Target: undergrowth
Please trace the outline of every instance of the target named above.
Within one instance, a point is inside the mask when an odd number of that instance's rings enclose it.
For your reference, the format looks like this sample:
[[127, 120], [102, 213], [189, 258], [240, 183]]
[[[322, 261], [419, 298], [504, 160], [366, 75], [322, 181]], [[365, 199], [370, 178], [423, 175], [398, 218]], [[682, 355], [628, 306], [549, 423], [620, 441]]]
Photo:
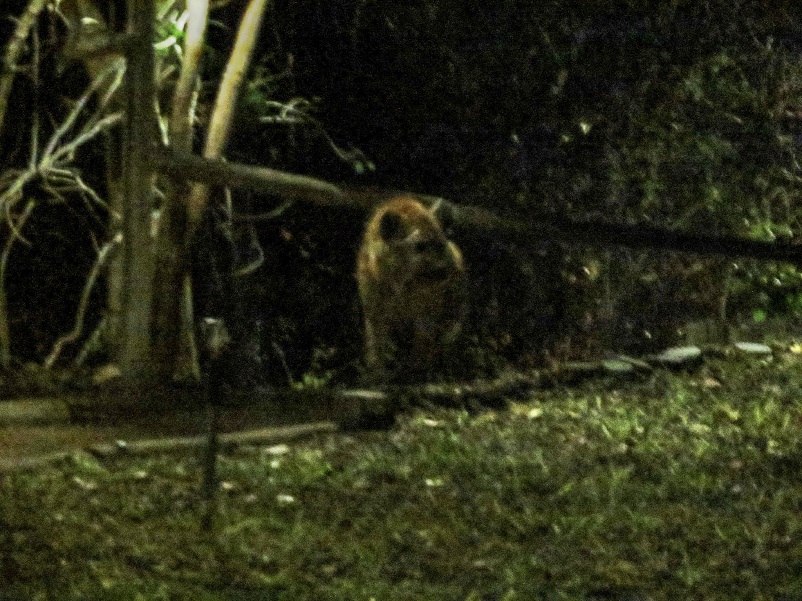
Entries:
[[83, 453], [50, 468], [4, 475], [0, 488], [0, 599], [263, 599], [400, 600], [627, 599], [802, 599], [802, 369], [799, 356], [785, 350], [769, 360], [728, 357], [688, 374], [656, 372], [641, 381], [599, 381], [537, 393], [503, 411], [469, 412], [448, 409], [403, 415], [391, 431], [329, 436], [301, 444], [244, 448], [220, 458], [221, 491], [215, 529], [200, 531], [198, 490], [201, 471], [196, 456], [125, 458], [103, 463]]

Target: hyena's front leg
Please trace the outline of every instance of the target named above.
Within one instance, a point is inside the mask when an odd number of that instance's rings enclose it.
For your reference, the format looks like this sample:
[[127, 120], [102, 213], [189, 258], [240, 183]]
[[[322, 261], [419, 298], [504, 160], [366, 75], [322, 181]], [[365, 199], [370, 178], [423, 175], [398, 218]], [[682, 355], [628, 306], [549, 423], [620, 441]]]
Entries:
[[369, 381], [376, 383], [387, 381], [390, 365], [393, 355], [393, 350], [388, 325], [382, 317], [377, 318], [367, 315], [365, 319], [365, 362]]

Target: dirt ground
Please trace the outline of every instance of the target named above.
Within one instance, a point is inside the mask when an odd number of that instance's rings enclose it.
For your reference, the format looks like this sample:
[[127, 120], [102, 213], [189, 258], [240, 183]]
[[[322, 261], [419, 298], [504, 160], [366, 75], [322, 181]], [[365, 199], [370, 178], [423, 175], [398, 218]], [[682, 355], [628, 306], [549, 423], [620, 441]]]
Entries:
[[153, 436], [145, 430], [129, 427], [97, 426], [80, 426], [67, 424], [23, 425], [0, 426], [0, 468], [5, 463], [24, 457], [28, 457], [53, 454], [71, 450], [76, 450], [103, 443], [112, 443], [117, 440], [135, 440]]
[[[204, 435], [207, 425], [207, 413], [202, 409], [166, 413], [144, 417], [130, 417], [126, 419], [115, 419], [109, 423], [87, 424], [74, 424], [65, 419], [52, 419], [53, 410], [49, 415], [30, 417], [30, 411], [16, 420], [10, 418], [0, 419], [0, 472], [25, 464], [25, 460], [58, 455], [71, 451], [124, 441], [128, 443], [136, 441]], [[229, 409], [222, 411], [220, 418], [220, 432], [234, 432], [279, 426], [299, 422], [270, 411], [247, 409]], [[0, 402], [0, 407], [8, 408], [11, 404]], [[299, 421], [309, 423], [310, 419]]]

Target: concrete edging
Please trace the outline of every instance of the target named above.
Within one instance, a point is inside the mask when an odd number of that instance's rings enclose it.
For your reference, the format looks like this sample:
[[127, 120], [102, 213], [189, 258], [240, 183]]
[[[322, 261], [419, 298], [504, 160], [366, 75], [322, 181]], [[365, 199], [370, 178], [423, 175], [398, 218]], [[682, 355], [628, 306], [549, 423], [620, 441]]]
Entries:
[[21, 424], [30, 425], [57, 424], [68, 423], [71, 419], [70, 407], [66, 401], [53, 398], [42, 398], [40, 399], [8, 400], [0, 400], [0, 426], [16, 425]]

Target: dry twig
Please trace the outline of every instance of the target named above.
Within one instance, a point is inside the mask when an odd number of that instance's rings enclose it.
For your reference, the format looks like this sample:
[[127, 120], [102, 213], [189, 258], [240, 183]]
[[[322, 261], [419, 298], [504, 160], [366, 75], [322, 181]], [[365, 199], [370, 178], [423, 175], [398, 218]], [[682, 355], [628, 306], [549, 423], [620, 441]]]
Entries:
[[20, 57], [23, 51], [26, 39], [38, 16], [46, 4], [47, 0], [31, 0], [23, 15], [17, 21], [15, 30], [7, 46], [0, 69], [0, 129], [2, 129], [9, 96], [12, 88], [14, 76], [17, 70]]
[[[122, 120], [122, 113], [104, 114], [110, 96], [121, 83], [123, 64], [118, 62], [102, 72], [91, 84], [50, 138], [43, 151], [39, 152], [37, 127], [32, 133], [30, 164], [24, 169], [9, 169], [0, 176], [0, 210], [5, 215], [6, 223], [10, 231], [0, 258], [0, 365], [9, 366], [11, 344], [7, 310], [7, 298], [5, 290], [5, 278], [11, 251], [17, 240], [27, 244], [21, 230], [36, 207], [36, 200], [28, 198], [24, 208], [19, 214], [14, 213], [18, 203], [25, 199], [25, 187], [34, 182], [56, 198], [63, 199], [63, 193], [77, 191], [85, 201], [105, 206], [99, 195], [86, 184], [72, 166], [75, 153], [79, 147], [93, 139], [99, 134], [112, 128]], [[85, 114], [89, 98], [99, 90], [100, 86], [107, 85], [112, 80], [94, 113], [69, 137], [79, 119]], [[83, 293], [87, 297], [97, 277], [94, 270]], [[54, 361], [60, 349], [69, 340], [58, 344], [48, 361]], [[86, 309], [83, 299], [78, 313], [81, 320]]]
[[52, 367], [66, 344], [73, 343], [79, 339], [83, 331], [84, 320], [89, 303], [90, 296], [96, 282], [112, 252], [117, 248], [122, 241], [122, 233], [117, 233], [113, 239], [108, 242], [100, 249], [96, 260], [84, 286], [76, 314], [75, 323], [71, 331], [63, 335], [57, 340], [43, 365], [48, 369]]

